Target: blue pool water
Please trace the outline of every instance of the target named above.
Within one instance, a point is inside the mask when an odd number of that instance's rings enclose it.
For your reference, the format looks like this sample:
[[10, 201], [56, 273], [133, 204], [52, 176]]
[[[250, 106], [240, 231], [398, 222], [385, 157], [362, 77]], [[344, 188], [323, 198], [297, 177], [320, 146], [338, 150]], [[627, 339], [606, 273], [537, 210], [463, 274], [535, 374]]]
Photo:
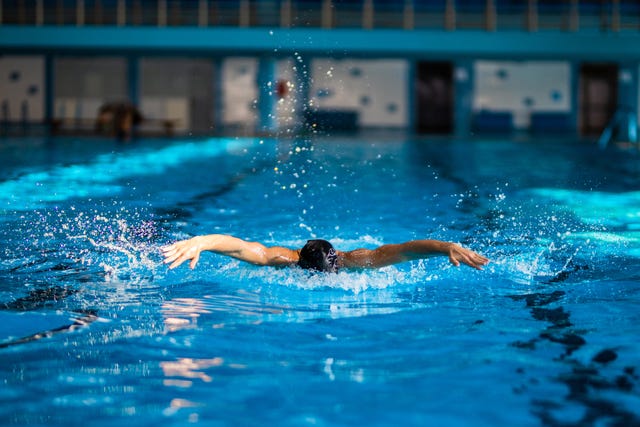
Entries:
[[[90, 425], [323, 426], [640, 426], [640, 158], [632, 153], [599, 152], [592, 144], [559, 140], [531, 141], [372, 138], [247, 139], [142, 140], [125, 146], [98, 139], [0, 139], [0, 424], [5, 425]], [[484, 254], [493, 260], [483, 271], [451, 267], [443, 257], [370, 271], [311, 276], [296, 269], [259, 268], [211, 254], [203, 255], [197, 269], [166, 270], [158, 248], [177, 239], [203, 233], [228, 233], [269, 244], [296, 247], [313, 237], [326, 238], [342, 251], [419, 238], [453, 240]]]

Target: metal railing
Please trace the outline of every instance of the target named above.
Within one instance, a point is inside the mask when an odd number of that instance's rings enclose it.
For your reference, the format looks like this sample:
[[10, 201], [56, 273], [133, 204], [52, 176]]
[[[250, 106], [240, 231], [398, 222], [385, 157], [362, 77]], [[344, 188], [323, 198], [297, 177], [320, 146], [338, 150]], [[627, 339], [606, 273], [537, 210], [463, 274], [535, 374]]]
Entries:
[[634, 0], [399, 0], [156, 0], [0, 0], [0, 25], [53, 26], [122, 26], [261, 27], [302, 28], [349, 28], [378, 29], [385, 28], [462, 30], [466, 29], [539, 31], [550, 29], [572, 31], [591, 29], [605, 31], [640, 30], [640, 3]]

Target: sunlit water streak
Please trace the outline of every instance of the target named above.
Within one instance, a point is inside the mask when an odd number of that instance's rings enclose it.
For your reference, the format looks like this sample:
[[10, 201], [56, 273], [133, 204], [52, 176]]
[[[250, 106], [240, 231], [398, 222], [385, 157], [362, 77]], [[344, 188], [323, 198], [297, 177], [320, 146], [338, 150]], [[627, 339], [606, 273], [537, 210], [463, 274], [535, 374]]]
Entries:
[[184, 144], [170, 146], [152, 150], [143, 150], [125, 154], [114, 152], [99, 155], [86, 164], [69, 164], [55, 165], [43, 170], [26, 171], [15, 178], [0, 183], [0, 207], [5, 209], [28, 210], [36, 209], [52, 202], [59, 202], [73, 198], [98, 198], [108, 196], [117, 197], [126, 185], [122, 180], [131, 177], [150, 175], [160, 175], [191, 160], [218, 156], [248, 147], [257, 142], [252, 140], [226, 140], [211, 139], [204, 142], [188, 142]]

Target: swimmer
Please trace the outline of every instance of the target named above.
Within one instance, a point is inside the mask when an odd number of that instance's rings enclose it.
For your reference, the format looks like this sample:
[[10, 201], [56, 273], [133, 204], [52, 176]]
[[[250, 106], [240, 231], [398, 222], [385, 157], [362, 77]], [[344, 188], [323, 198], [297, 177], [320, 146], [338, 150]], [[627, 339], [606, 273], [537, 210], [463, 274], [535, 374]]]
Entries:
[[451, 264], [458, 266], [462, 263], [479, 270], [489, 262], [488, 258], [454, 243], [435, 240], [415, 240], [397, 244], [386, 244], [372, 250], [366, 249], [357, 249], [345, 252], [335, 250], [329, 241], [318, 239], [310, 240], [300, 249], [296, 250], [278, 246], [267, 247], [257, 242], [250, 242], [228, 235], [213, 234], [194, 237], [190, 239], [179, 241], [163, 248], [164, 262], [171, 270], [190, 259], [190, 268], [194, 269], [203, 250], [232, 257], [258, 266], [298, 266], [304, 269], [326, 272], [338, 272], [340, 268], [351, 269], [377, 268], [407, 261], [447, 255]]

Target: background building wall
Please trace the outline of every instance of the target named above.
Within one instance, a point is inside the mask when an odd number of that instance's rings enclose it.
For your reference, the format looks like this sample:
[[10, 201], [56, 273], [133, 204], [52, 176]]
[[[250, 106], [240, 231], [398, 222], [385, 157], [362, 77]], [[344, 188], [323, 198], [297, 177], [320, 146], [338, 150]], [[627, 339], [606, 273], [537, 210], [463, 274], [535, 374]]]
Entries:
[[473, 108], [474, 112], [484, 111], [513, 113], [514, 127], [524, 129], [529, 126], [531, 112], [550, 112], [571, 113], [571, 68], [569, 62], [557, 61], [493, 61], [479, 60], [474, 63], [474, 87]]
[[42, 121], [44, 117], [45, 89], [45, 69], [43, 56], [19, 56], [0, 56], [0, 120], [15, 121]]
[[300, 125], [299, 121], [303, 107], [303, 101], [305, 98], [301, 92], [304, 88], [300, 81], [299, 74], [303, 74], [307, 72], [305, 65], [300, 63], [294, 58], [285, 58], [277, 62], [276, 71], [276, 81], [271, 83], [274, 85], [273, 93], [276, 98], [276, 117], [278, 130], [286, 133], [295, 131]]
[[[280, 130], [292, 129], [299, 124], [301, 108], [301, 84], [299, 76], [304, 73], [310, 75], [309, 100], [309, 107], [313, 109], [326, 110], [346, 110], [358, 112], [359, 126], [404, 127], [408, 125], [408, 60], [372, 60], [316, 58], [311, 61], [308, 70], [294, 59], [278, 60], [275, 82], [260, 82], [260, 84], [272, 84], [272, 96], [278, 98], [275, 112]], [[254, 126], [257, 120], [256, 105], [259, 94], [257, 78], [258, 62], [257, 58], [229, 58], [224, 61], [222, 81], [223, 103], [223, 124], [234, 126]], [[277, 84], [283, 84], [288, 86], [286, 96], [279, 98]]]
[[246, 128], [251, 128], [255, 127], [257, 121], [256, 108], [256, 103], [258, 96], [257, 74], [258, 68], [258, 62], [256, 58], [247, 57], [241, 58], [226, 58], [222, 65], [221, 87], [222, 95], [222, 124], [228, 126], [234, 126]]
[[214, 123], [213, 110], [214, 105], [213, 98], [213, 66], [211, 62], [205, 59], [175, 58], [141, 58], [140, 63], [140, 109], [145, 119], [158, 120], [166, 120], [174, 122], [174, 131], [185, 133], [189, 131], [199, 133], [210, 131]]
[[127, 61], [122, 57], [59, 57], [54, 60], [54, 101], [53, 118], [63, 120], [94, 120], [100, 107], [107, 102], [128, 100]]
[[343, 59], [317, 58], [312, 61], [312, 78], [310, 84], [310, 107], [322, 110], [348, 110], [358, 112], [359, 125], [365, 127], [406, 127], [408, 123], [408, 70], [409, 66], [407, 60], [391, 59], [368, 60], [360, 59]]
[[[411, 68], [416, 63], [406, 59], [375, 59], [311, 57], [303, 62], [292, 56], [277, 60], [273, 82], [259, 82], [259, 57], [193, 58], [133, 56], [53, 56], [51, 78], [47, 76], [45, 55], [4, 55], [0, 60], [0, 120], [42, 122], [46, 119], [47, 92], [51, 91], [52, 119], [93, 120], [100, 106], [107, 102], [127, 100], [131, 94], [130, 62], [138, 63], [136, 87], [139, 93], [139, 106], [144, 116], [154, 120], [174, 120], [177, 131], [205, 133], [214, 130], [214, 123], [224, 126], [254, 129], [258, 121], [258, 99], [268, 93], [276, 99], [274, 113], [278, 131], [294, 131], [301, 123], [304, 100], [309, 100], [310, 108], [322, 110], [346, 110], [358, 112], [359, 127], [396, 127], [410, 130], [413, 86]], [[470, 81], [468, 94], [456, 93], [456, 108], [475, 113], [483, 111], [512, 113], [516, 129], [529, 128], [531, 114], [538, 112], [561, 113], [576, 118], [578, 106], [576, 88], [579, 68], [576, 60], [522, 60], [454, 59], [457, 81], [462, 70]], [[633, 109], [640, 103], [640, 93], [637, 80], [640, 73], [640, 67], [636, 61], [620, 61], [620, 97]], [[272, 85], [269, 92], [258, 90], [262, 84]], [[468, 126], [457, 124], [458, 129]]]

